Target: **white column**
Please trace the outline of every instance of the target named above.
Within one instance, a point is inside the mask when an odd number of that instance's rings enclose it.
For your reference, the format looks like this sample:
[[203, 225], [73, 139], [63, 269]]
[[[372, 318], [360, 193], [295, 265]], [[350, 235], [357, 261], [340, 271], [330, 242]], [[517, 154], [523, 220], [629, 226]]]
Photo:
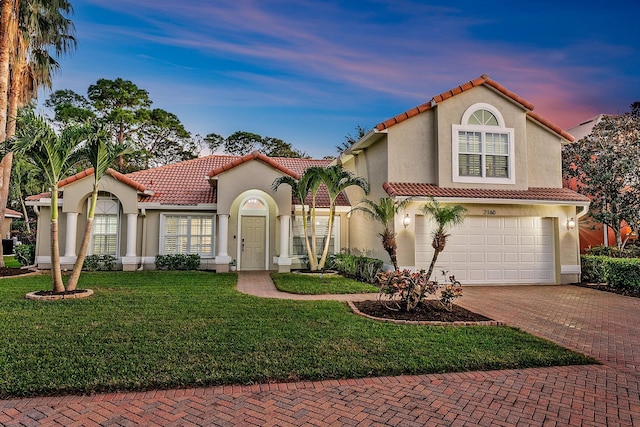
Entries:
[[64, 257], [69, 257], [74, 258], [77, 256], [76, 251], [76, 243], [77, 223], [78, 213], [74, 212], [66, 212], [66, 225], [65, 246], [65, 250]]
[[290, 267], [292, 263], [289, 253], [290, 217], [289, 215], [280, 215], [280, 254], [278, 258], [279, 272], [286, 272], [290, 271]]
[[289, 257], [289, 242], [290, 220], [290, 215], [281, 215], [280, 218], [280, 258]]
[[[229, 214], [218, 214], [218, 252], [216, 258], [217, 271], [228, 271], [228, 266], [232, 258], [228, 254], [228, 238], [229, 218]], [[226, 265], [226, 269], [223, 267], [219, 267], [222, 265]]]
[[127, 233], [126, 250], [125, 257], [136, 257], [136, 249], [137, 227], [137, 213], [127, 213]]

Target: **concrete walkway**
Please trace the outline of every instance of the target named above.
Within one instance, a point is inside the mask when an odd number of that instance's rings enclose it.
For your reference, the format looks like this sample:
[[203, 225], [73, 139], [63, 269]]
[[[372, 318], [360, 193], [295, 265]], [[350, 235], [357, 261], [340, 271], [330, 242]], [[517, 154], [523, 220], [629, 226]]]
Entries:
[[[640, 321], [640, 300], [573, 286], [495, 286], [491, 287], [466, 287], [460, 305], [597, 358], [603, 365], [578, 366], [447, 374], [253, 385], [78, 396], [5, 400], [0, 402], [0, 426], [45, 426], [127, 426], [131, 425], [184, 426], [326, 426], [640, 426]], [[239, 289], [244, 292], [277, 298], [265, 273], [240, 273]]]

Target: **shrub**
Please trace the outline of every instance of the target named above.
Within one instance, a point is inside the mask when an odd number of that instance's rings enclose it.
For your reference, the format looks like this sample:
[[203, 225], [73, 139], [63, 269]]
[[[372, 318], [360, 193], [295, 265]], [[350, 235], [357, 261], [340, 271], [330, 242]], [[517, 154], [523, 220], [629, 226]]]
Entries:
[[624, 258], [609, 258], [606, 262], [607, 265], [606, 272], [607, 283], [612, 287], [616, 289], [625, 290], [640, 290], [640, 259]]
[[634, 258], [615, 258], [603, 256], [582, 255], [581, 257], [582, 269], [582, 280], [586, 282], [601, 283], [606, 283], [613, 288], [623, 290], [629, 290], [633, 289], [640, 290], [640, 259]]
[[15, 258], [17, 259], [21, 266], [29, 266], [34, 264], [35, 260], [35, 245], [31, 244], [23, 244], [15, 246]]
[[200, 255], [196, 254], [173, 254], [171, 255], [156, 255], [155, 262], [156, 269], [161, 270], [197, 270], [200, 265]]
[[607, 278], [606, 272], [607, 264], [607, 260], [611, 258], [606, 256], [586, 255], [581, 255], [581, 270], [582, 274], [581, 278], [583, 282], [594, 283], [607, 283]]
[[333, 263], [336, 269], [343, 275], [365, 282], [374, 283], [376, 274], [380, 271], [383, 264], [382, 260], [362, 256], [358, 256], [341, 253], [339, 254], [335, 254], [333, 258]]
[[640, 246], [632, 244], [628, 244], [623, 250], [621, 250], [614, 246], [608, 246], [602, 245], [589, 248], [585, 250], [586, 255], [601, 256], [605, 256], [615, 258], [635, 258], [640, 257]]
[[83, 269], [87, 271], [111, 271], [114, 269], [116, 258], [111, 255], [87, 255], [84, 261], [83, 265]]

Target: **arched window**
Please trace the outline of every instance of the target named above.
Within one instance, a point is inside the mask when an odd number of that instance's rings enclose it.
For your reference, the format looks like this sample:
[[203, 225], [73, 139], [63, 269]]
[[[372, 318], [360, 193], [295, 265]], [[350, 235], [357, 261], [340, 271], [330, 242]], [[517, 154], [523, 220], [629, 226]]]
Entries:
[[515, 183], [514, 158], [514, 133], [512, 128], [505, 127], [504, 120], [499, 111], [489, 104], [479, 103], [468, 108], [463, 115], [460, 125], [453, 124], [452, 140], [453, 182], [493, 183], [510, 184]]
[[96, 203], [94, 218], [92, 229], [92, 238], [91, 253], [95, 255], [110, 255], [117, 256], [119, 220], [119, 201], [109, 198], [99, 198]]

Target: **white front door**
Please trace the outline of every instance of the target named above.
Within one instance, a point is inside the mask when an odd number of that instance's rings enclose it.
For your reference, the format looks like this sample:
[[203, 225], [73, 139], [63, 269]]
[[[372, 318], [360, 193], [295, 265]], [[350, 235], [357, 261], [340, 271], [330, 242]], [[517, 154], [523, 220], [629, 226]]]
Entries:
[[[438, 280], [442, 279], [440, 270], [447, 270], [463, 284], [508, 284], [531, 283], [555, 283], [553, 224], [550, 218], [526, 217], [468, 216], [461, 226], [452, 229], [445, 249], [439, 256], [434, 273]], [[416, 269], [427, 269], [433, 254], [432, 244], [431, 223], [424, 218], [416, 221]]]
[[263, 270], [266, 268], [265, 263], [265, 232], [266, 216], [242, 216], [241, 223], [240, 259], [239, 270]]

